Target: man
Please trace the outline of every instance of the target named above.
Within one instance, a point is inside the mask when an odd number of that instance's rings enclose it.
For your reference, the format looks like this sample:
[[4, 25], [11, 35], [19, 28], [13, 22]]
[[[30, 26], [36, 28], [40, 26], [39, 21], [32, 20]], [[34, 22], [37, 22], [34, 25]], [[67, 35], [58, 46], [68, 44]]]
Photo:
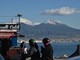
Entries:
[[40, 59], [45, 60], [53, 60], [53, 49], [50, 43], [49, 44], [50, 40], [48, 38], [44, 38], [42, 41], [44, 45], [44, 48], [42, 45], [41, 48], [42, 58]]
[[29, 42], [30, 48], [28, 52], [28, 56], [32, 57], [31, 58], [31, 60], [40, 60], [40, 55], [37, 43], [36, 42], [34, 39], [30, 39]]

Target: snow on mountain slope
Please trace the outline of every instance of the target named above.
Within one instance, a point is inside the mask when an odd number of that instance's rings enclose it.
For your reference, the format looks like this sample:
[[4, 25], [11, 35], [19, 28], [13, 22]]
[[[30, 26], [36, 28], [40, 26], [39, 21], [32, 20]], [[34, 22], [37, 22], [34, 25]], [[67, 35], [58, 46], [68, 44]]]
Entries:
[[32, 25], [33, 23], [33, 22], [27, 19], [23, 18], [21, 18], [20, 21], [22, 23], [29, 24], [27, 25]]
[[50, 19], [45, 22], [43, 23], [48, 24], [54, 24], [52, 25], [62, 24], [62, 22], [56, 20]]
[[[22, 18], [20, 19], [20, 23], [24, 23], [25, 24], [34, 26], [36, 25], [43, 24], [38, 22], [33, 22], [28, 19]], [[57, 20], [50, 19], [42, 23], [45, 24], [53, 24], [54, 25], [63, 24], [63, 23]], [[14, 20], [14, 23], [18, 22], [16, 21], [18, 20]]]

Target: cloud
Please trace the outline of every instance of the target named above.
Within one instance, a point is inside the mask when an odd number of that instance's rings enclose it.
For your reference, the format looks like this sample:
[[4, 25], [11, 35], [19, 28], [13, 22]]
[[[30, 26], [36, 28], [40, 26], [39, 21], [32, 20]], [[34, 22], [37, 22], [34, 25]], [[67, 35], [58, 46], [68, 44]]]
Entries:
[[67, 7], [64, 7], [57, 9], [46, 10], [41, 14], [44, 15], [70, 15], [76, 13], [80, 13], [80, 10], [78, 10], [74, 8]]

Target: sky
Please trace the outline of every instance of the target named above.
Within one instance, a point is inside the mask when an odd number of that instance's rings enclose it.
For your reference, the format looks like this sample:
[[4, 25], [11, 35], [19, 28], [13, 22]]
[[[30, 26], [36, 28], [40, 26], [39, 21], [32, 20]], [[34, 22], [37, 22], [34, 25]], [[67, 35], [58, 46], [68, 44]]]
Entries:
[[50, 19], [57, 20], [58, 20], [67, 25], [74, 28], [80, 29], [80, 0], [0, 0], [0, 22], [4, 22], [4, 21], [8, 22], [8, 20], [10, 20], [13, 16], [17, 16], [17, 14], [21, 14], [23, 18], [29, 19], [30, 20], [34, 22], [41, 22], [39, 23], [46, 21]]

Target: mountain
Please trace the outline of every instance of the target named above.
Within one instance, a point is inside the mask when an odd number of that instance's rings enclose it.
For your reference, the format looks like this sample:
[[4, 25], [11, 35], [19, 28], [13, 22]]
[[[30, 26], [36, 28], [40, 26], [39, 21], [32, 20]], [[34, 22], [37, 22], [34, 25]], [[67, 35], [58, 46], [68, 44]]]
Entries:
[[52, 25], [63, 24], [59, 21], [58, 21], [50, 19], [50, 20], [45, 21], [44, 24], [54, 24]]
[[23, 34], [28, 38], [42, 38], [47, 37], [51, 38], [55, 36], [73, 36], [80, 35], [80, 30], [78, 29], [73, 28], [66, 25], [58, 21], [52, 20], [51, 19], [49, 20], [44, 22], [36, 25], [32, 24], [31, 26], [31, 24], [27, 24], [27, 21], [26, 23], [22, 22], [21, 21], [21, 26], [20, 33]]
[[28, 25], [32, 25], [33, 23], [33, 22], [27, 19], [23, 18], [21, 18], [20, 22]]

